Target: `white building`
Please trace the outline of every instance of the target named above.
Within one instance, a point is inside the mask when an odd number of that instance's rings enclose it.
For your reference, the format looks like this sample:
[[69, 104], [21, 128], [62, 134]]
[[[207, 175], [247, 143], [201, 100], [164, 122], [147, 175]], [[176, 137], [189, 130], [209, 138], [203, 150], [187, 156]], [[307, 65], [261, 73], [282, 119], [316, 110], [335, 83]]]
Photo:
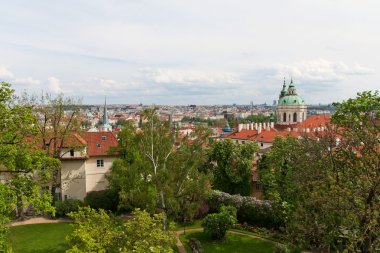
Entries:
[[69, 148], [62, 149], [61, 160], [62, 164], [61, 177], [61, 192], [60, 192], [62, 199], [73, 198], [83, 200], [88, 192], [104, 190], [108, 184], [106, 176], [110, 171], [113, 161], [117, 159], [117, 154], [113, 153], [110, 153], [110, 149], [117, 146], [118, 143], [116, 138], [112, 132], [86, 132], [74, 135], [76, 143]]

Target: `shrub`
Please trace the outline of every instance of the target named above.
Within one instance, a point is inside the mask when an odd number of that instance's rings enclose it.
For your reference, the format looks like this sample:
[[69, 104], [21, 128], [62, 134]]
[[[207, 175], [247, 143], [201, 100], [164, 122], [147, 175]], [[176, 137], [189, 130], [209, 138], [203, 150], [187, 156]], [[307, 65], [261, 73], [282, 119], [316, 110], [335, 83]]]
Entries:
[[86, 196], [84, 200], [85, 205], [87, 205], [95, 209], [102, 209], [112, 211], [114, 212], [117, 211], [119, 201], [118, 192], [108, 189], [106, 190], [89, 192]]
[[195, 238], [190, 238], [189, 241], [189, 246], [191, 249], [193, 253], [204, 253], [204, 251], [199, 240]]
[[221, 211], [218, 213], [211, 214], [207, 215], [202, 224], [205, 233], [215, 240], [220, 240], [224, 238], [227, 230], [231, 228], [236, 222], [236, 208], [235, 208], [231, 206], [226, 207], [225, 206], [221, 207]]
[[213, 191], [211, 195], [208, 199], [208, 203], [210, 212], [216, 212], [221, 206], [226, 205], [234, 206], [237, 210], [237, 218], [240, 223], [247, 223], [253, 226], [261, 226], [271, 228], [276, 228], [280, 227], [283, 223], [283, 217], [277, 213], [269, 201], [258, 200], [253, 197], [237, 195], [233, 195], [226, 193], [217, 191]]
[[59, 217], [67, 216], [68, 213], [72, 212], [76, 212], [80, 209], [79, 208], [83, 206], [83, 202], [79, 200], [75, 199], [67, 199], [63, 201], [57, 201], [55, 204], [56, 211], [56, 215]]

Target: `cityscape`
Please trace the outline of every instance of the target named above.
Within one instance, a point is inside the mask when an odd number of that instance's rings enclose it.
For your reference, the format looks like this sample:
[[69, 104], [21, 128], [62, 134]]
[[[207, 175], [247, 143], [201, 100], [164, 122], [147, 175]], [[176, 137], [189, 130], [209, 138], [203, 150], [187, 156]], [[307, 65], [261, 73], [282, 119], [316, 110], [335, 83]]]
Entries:
[[191, 253], [380, 253], [380, 66], [376, 56], [380, 52], [379, 15], [380, 4], [374, 0], [364, 3], [348, 0], [308, 2], [299, 0], [271, 1], [159, 1], [155, 0], [65, 1], [58, 2], [14, 0], [3, 3], [0, 26], [0, 252], [11, 253], [91, 253]]

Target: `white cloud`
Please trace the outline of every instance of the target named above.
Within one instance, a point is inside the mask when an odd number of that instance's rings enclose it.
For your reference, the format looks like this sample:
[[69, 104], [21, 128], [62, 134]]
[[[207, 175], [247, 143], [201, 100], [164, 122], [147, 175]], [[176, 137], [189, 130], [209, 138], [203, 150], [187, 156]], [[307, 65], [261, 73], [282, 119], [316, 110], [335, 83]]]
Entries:
[[177, 84], [182, 85], [195, 84], [199, 83], [203, 85], [209, 85], [232, 84], [236, 84], [241, 82], [236, 74], [231, 73], [227, 72], [205, 71], [187, 70], [173, 69], [160, 69], [162, 68], [154, 69], [148, 68], [144, 68], [139, 70], [138, 74], [136, 76], [148, 81], [152, 81], [158, 84]]
[[303, 82], [311, 81], [324, 82], [338, 82], [347, 79], [351, 75], [370, 75], [374, 71], [366, 67], [360, 66], [359, 64], [351, 65], [341, 62], [330, 61], [323, 59], [317, 59], [319, 60], [305, 61], [299, 62], [292, 64], [287, 65], [283, 64], [277, 64], [272, 67], [277, 71], [276, 78], [282, 79], [284, 77], [292, 77], [297, 80]]
[[13, 74], [9, 69], [3, 66], [0, 66], [0, 79], [4, 79], [7, 80], [13, 78], [14, 75]]
[[48, 80], [48, 84], [49, 90], [50, 90], [55, 93], [59, 93], [63, 91], [61, 87], [61, 84], [59, 79], [55, 77], [50, 77], [46, 80]]

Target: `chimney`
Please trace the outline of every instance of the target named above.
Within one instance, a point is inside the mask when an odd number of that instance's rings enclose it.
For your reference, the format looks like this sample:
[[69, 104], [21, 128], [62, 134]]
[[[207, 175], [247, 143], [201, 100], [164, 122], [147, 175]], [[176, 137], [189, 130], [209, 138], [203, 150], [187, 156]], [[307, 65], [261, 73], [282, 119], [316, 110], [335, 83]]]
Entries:
[[241, 131], [243, 128], [243, 124], [238, 124], [238, 132], [242, 132]]
[[254, 130], [254, 124], [252, 122], [250, 125], [250, 129], [253, 130]]
[[273, 127], [274, 129], [274, 122], [272, 122], [270, 124], [272, 129]]
[[258, 128], [258, 123], [254, 123], [255, 125], [255, 130], [259, 129]]
[[306, 128], [306, 133], [309, 133], [310, 131], [310, 129], [308, 128]]
[[261, 123], [260, 123], [257, 130], [258, 132], [258, 134], [260, 134], [262, 130]]
[[263, 125], [263, 129], [267, 128], [266, 127], [266, 123], [264, 121]]

